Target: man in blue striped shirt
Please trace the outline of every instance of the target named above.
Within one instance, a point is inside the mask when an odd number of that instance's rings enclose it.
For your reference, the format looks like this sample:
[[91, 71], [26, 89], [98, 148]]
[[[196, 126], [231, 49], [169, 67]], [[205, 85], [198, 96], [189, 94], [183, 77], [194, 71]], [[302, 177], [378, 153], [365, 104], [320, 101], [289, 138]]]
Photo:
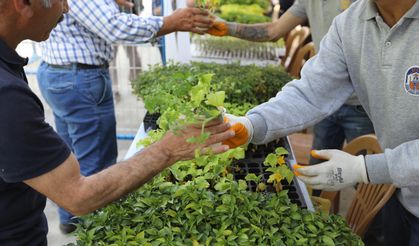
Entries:
[[[174, 11], [172, 15], [164, 17], [139, 17], [138, 15], [120, 12], [117, 3], [124, 2], [120, 0], [98, 0], [92, 1], [68, 0], [70, 10], [65, 16], [63, 21], [52, 31], [48, 40], [42, 43], [42, 62], [39, 68], [37, 77], [42, 94], [54, 112], [56, 130], [76, 155], [79, 161], [82, 174], [87, 176], [97, 172], [110, 165], [114, 164], [117, 158], [116, 127], [111, 81], [109, 74], [108, 65], [113, 58], [113, 50], [112, 43], [116, 42], [137, 43], [147, 42], [156, 37], [177, 31], [187, 31], [202, 34], [212, 23], [206, 12], [196, 8], [185, 8]], [[65, 234], [75, 229], [71, 214], [60, 207], [60, 228]]]

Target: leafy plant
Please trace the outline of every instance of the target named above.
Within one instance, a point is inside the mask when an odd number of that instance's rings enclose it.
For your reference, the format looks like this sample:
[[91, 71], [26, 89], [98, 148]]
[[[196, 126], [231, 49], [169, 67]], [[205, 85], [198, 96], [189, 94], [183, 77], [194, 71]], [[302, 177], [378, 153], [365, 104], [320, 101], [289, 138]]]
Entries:
[[220, 1], [221, 0], [194, 0], [196, 8], [197, 7], [201, 7], [199, 8], [213, 10], [219, 7]]
[[272, 172], [267, 182], [269, 183], [273, 183], [277, 191], [282, 191], [281, 180], [285, 179], [290, 183], [291, 183], [294, 177], [293, 173], [286, 164], [284, 156], [288, 154], [288, 151], [282, 147], [275, 149], [275, 153], [272, 153], [267, 156], [264, 163], [266, 165], [270, 167], [265, 171]]
[[[361, 239], [353, 234], [342, 217], [338, 216], [323, 217], [320, 213], [311, 212], [291, 203], [285, 190], [274, 193], [248, 191], [246, 180], [261, 184], [261, 176], [247, 175], [245, 179], [236, 181], [231, 173], [232, 161], [244, 158], [245, 152], [243, 148], [237, 148], [218, 155], [197, 156], [194, 160], [178, 162], [158, 175], [151, 181], [119, 201], [82, 218], [77, 227], [77, 246], [98, 245], [109, 245], [113, 246], [138, 245], [152, 246], [165, 245], [173, 246], [188, 245], [212, 245], [216, 246], [229, 245], [363, 245]], [[181, 85], [169, 84], [156, 86], [154, 95], [164, 96], [158, 103], [154, 102], [167, 122], [159, 125], [171, 124], [168, 117], [179, 123], [179, 115], [193, 113], [184, 117], [195, 121], [196, 109], [205, 115], [205, 108], [220, 106], [223, 102], [224, 95], [213, 89], [209, 82], [213, 77], [209, 75], [187, 75]], [[274, 174], [278, 173], [286, 179], [292, 179], [289, 173], [283, 170], [284, 162], [283, 156], [287, 154], [285, 149], [277, 148], [275, 152], [267, 156], [265, 163]], [[142, 140], [139, 144], [147, 146], [160, 139], [168, 128], [161, 129], [148, 132], [148, 137]], [[264, 191], [261, 185], [259, 191]], [[279, 181], [274, 178], [273, 182]]]
[[221, 5], [220, 9], [221, 13], [219, 15], [221, 18], [229, 22], [235, 22], [247, 24], [259, 23], [268, 22], [272, 19], [264, 15], [265, 10], [260, 6], [256, 4], [249, 5], [231, 4]]
[[270, 1], [268, 0], [220, 0], [220, 5], [232, 4], [247, 5], [251, 5], [256, 4], [260, 6], [261, 8], [266, 9], [270, 6]]
[[167, 105], [178, 103], [178, 98], [183, 98], [187, 97], [191, 87], [198, 83], [198, 76], [202, 74], [214, 74], [211, 81], [212, 91], [225, 91], [225, 105], [230, 104], [234, 104], [231, 108], [245, 104], [257, 105], [266, 101], [275, 96], [278, 91], [287, 83], [293, 79], [285, 71], [276, 66], [258, 67], [254, 65], [242, 66], [239, 64], [226, 64], [204, 63], [195, 62], [190, 65], [182, 64], [170, 64], [165, 67], [161, 66], [153, 66], [149, 71], [139, 74], [137, 81], [133, 82], [134, 93], [144, 100], [153, 96], [153, 102], [149, 102], [150, 106], [146, 109], [151, 112], [161, 112], [165, 111]]

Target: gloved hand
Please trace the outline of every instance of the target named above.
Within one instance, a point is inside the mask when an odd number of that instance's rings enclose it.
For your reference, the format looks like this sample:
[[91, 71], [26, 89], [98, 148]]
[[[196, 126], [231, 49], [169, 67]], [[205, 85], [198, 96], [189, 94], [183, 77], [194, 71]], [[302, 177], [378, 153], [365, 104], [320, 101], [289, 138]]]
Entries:
[[354, 185], [359, 182], [368, 183], [368, 179], [366, 169], [364, 155], [355, 156], [339, 150], [321, 150], [317, 151], [313, 150], [311, 154], [314, 158], [327, 160], [325, 162], [315, 165], [306, 166], [294, 165], [294, 174], [305, 183], [312, 186], [313, 189], [316, 189], [328, 191], [335, 191]]
[[229, 114], [225, 114], [224, 119], [225, 122], [229, 122], [231, 124], [231, 128], [229, 128], [235, 132], [235, 136], [226, 140], [222, 142], [224, 145], [228, 145], [230, 148], [234, 148], [245, 144], [248, 144], [251, 140], [253, 136], [253, 128], [252, 124], [248, 118], [246, 117], [239, 117]]
[[227, 24], [225, 20], [216, 16], [210, 16], [215, 19], [214, 20], [212, 25], [207, 31], [208, 34], [215, 36], [228, 36], [229, 34], [229, 29]]

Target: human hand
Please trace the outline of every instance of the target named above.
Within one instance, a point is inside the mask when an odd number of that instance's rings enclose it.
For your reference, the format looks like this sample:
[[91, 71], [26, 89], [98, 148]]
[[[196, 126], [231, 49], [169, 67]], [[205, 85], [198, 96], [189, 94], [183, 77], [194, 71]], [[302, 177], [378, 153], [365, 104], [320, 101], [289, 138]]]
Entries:
[[201, 135], [202, 131], [201, 125], [190, 125], [186, 126], [182, 129], [175, 132], [169, 131], [166, 134], [163, 139], [156, 143], [160, 145], [161, 153], [166, 155], [168, 158], [168, 163], [171, 164], [181, 160], [185, 160], [194, 158], [196, 149], [200, 149], [202, 154], [213, 153], [211, 154], [216, 154], [224, 152], [228, 150], [230, 146], [218, 144], [234, 136], [234, 131], [229, 130], [231, 125], [221, 120], [213, 120], [205, 125], [204, 131], [211, 134], [209, 138], [203, 143], [189, 143], [187, 140], [193, 137], [197, 137]]
[[163, 24], [164, 34], [172, 32], [181, 31], [193, 32], [194, 33], [203, 34], [211, 27], [213, 20], [209, 16], [207, 11], [202, 9], [196, 8], [182, 8], [180, 9], [176, 9], [171, 15], [164, 17]]
[[225, 20], [219, 17], [211, 15], [213, 16], [210, 17], [214, 19], [213, 25], [208, 29], [207, 33], [214, 36], [228, 36], [229, 34], [229, 30], [228, 25]]
[[235, 132], [234, 136], [224, 141], [223, 140], [223, 144], [227, 145], [231, 148], [233, 148], [246, 144], [248, 144], [251, 140], [253, 136], [253, 126], [249, 119], [246, 117], [239, 117], [229, 114], [225, 114], [224, 121], [225, 121], [231, 124], [231, 129]]
[[339, 150], [320, 150], [316, 151], [312, 150], [311, 154], [314, 158], [327, 160], [325, 162], [315, 165], [306, 166], [294, 165], [294, 171], [296, 175], [300, 179], [305, 183], [312, 186], [313, 189], [316, 189], [328, 191], [335, 191], [340, 190], [346, 187], [352, 186], [359, 182], [368, 183], [368, 179], [365, 164], [364, 155], [355, 156]]
[[131, 9], [134, 7], [134, 3], [129, 0], [115, 0], [115, 1], [119, 6], [124, 7]]

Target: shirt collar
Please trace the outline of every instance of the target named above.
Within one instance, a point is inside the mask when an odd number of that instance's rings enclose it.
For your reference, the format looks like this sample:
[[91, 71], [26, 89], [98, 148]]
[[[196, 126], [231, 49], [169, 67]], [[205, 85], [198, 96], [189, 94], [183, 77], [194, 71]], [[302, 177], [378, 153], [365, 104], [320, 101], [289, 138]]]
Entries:
[[404, 17], [407, 18], [412, 18], [416, 19], [419, 18], [419, 3], [417, 0], [416, 2], [412, 7], [405, 15]]
[[[378, 11], [374, 2], [374, 0], [365, 0], [364, 3], [365, 6], [364, 7], [363, 13], [361, 14], [361, 18], [364, 20], [369, 20], [379, 15]], [[411, 8], [404, 16], [403, 18], [419, 18], [419, 3], [417, 0], [416, 2]]]
[[374, 0], [365, 0], [364, 3], [363, 13], [361, 15], [361, 19], [365, 20], [369, 20], [376, 17], [378, 15], [379, 15], [378, 11], [374, 2]]
[[28, 61], [28, 59], [26, 58], [24, 58], [18, 55], [16, 51], [12, 49], [1, 39], [0, 40], [0, 59], [7, 63], [12, 65], [19, 66], [23, 67], [23, 66], [27, 65]]

